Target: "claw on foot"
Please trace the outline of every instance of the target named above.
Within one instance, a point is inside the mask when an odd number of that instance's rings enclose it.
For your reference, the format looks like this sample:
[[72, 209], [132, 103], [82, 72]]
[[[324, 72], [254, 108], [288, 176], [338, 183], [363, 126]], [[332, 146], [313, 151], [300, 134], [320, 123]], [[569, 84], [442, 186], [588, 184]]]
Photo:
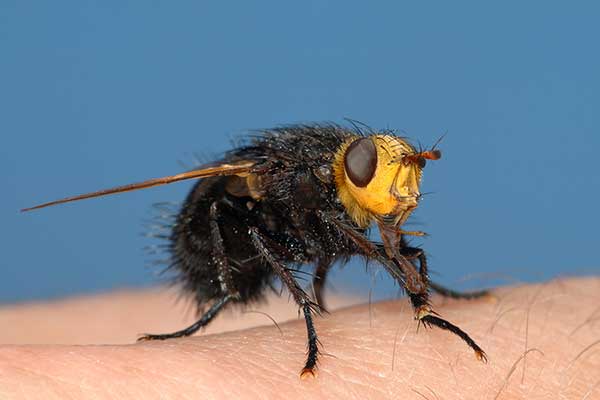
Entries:
[[415, 313], [415, 319], [417, 320], [421, 320], [425, 317], [430, 315], [434, 315], [439, 316], [439, 314], [432, 309], [429, 305], [423, 305], [418, 308]]
[[143, 342], [157, 340], [157, 338], [150, 334], [144, 334], [137, 338], [136, 342]]
[[476, 350], [475, 353], [476, 358], [480, 361], [487, 364], [488, 360], [486, 353], [481, 350]]
[[415, 318], [416, 320], [420, 320], [429, 315], [430, 315], [431, 311], [431, 309], [429, 306], [425, 305], [423, 305], [418, 308], [415, 313]]
[[306, 368], [303, 368], [300, 374], [300, 378], [303, 380], [305, 380], [311, 378], [316, 378], [317, 374], [316, 369], [314, 368], [310, 368], [304, 367]]

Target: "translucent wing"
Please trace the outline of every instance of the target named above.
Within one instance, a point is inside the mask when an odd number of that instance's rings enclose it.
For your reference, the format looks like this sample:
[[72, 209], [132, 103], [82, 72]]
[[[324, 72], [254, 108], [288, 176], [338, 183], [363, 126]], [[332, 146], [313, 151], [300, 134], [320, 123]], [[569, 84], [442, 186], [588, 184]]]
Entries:
[[91, 198], [99, 197], [119, 193], [138, 190], [172, 183], [190, 179], [197, 179], [215, 176], [220, 176], [233, 175], [244, 176], [250, 173], [254, 167], [255, 163], [251, 161], [240, 161], [233, 163], [212, 164], [206, 167], [175, 175], [152, 179], [141, 182], [130, 184], [65, 198], [22, 209], [21, 211], [24, 212], [60, 204]]

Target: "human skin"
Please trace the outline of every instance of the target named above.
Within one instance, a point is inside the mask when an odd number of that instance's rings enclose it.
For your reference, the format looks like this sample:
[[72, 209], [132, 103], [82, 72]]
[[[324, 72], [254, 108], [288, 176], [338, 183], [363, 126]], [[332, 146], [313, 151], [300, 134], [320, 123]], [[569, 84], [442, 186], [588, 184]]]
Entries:
[[179, 329], [193, 321], [194, 315], [184, 301], [174, 305], [174, 292], [162, 289], [117, 293], [45, 303], [0, 307], [0, 343], [10, 343], [0, 347], [0, 399], [157, 399], [312, 398], [371, 399], [600, 399], [600, 278], [570, 278], [535, 284], [494, 289], [492, 298], [470, 301], [456, 301], [433, 296], [434, 310], [469, 333], [488, 354], [488, 364], [478, 361], [471, 350], [457, 337], [439, 329], [419, 329], [406, 299], [350, 306], [356, 299], [339, 297], [330, 300], [332, 312], [315, 319], [322, 351], [317, 377], [301, 380], [299, 374], [305, 358], [306, 334], [304, 322], [286, 296], [270, 296], [267, 304], [248, 307], [246, 312], [224, 312], [202, 333], [190, 338], [133, 344], [136, 335], [144, 332], [161, 333]]

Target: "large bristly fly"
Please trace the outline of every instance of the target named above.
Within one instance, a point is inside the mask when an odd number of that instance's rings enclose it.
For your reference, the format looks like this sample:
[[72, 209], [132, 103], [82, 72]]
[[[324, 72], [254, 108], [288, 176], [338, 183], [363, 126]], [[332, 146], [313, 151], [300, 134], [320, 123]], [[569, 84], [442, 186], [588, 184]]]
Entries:
[[[226, 153], [221, 160], [185, 173], [54, 201], [23, 210], [30, 210], [67, 202], [145, 188], [190, 179], [199, 179], [187, 197], [172, 227], [169, 247], [172, 267], [184, 289], [204, 312], [196, 323], [178, 332], [145, 335], [140, 340], [161, 340], [191, 335], [210, 322], [224, 308], [261, 299], [276, 278], [287, 288], [303, 313], [308, 333], [308, 356], [300, 377], [314, 376], [317, 364], [318, 342], [312, 316], [324, 308], [323, 291], [329, 269], [338, 260], [345, 261], [356, 255], [380, 263], [407, 293], [418, 321], [429, 326], [436, 326], [456, 334], [473, 349], [478, 359], [486, 361], [485, 353], [464, 331], [440, 317], [433, 311], [429, 301], [429, 289], [454, 298], [471, 298], [481, 296], [487, 292], [458, 293], [429, 281], [425, 253], [419, 248], [409, 246], [404, 236], [422, 234], [403, 230], [404, 223], [419, 203], [421, 174], [427, 160], [437, 160], [442, 156], [438, 149], [419, 150], [388, 130], [378, 132], [329, 124], [287, 126], [263, 131], [249, 137], [243, 145]], [[302, 265], [314, 266], [313, 283], [314, 299], [299, 283], [294, 273]], [[373, 224], [378, 227], [383, 243], [370, 240], [367, 230]]]

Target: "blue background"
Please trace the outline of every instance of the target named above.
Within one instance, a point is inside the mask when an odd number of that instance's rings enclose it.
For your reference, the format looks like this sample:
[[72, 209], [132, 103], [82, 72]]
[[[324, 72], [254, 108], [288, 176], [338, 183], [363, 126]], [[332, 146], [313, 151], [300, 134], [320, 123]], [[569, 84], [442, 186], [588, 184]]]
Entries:
[[[417, 213], [413, 228], [428, 231], [432, 237], [415, 241], [426, 248], [439, 281], [456, 286], [477, 286], [499, 280], [538, 280], [562, 274], [598, 273], [598, 213], [600, 190], [597, 159], [600, 128], [600, 8], [596, 2], [464, 2], [281, 2], [113, 1], [31, 2], [3, 0], [0, 4], [0, 178], [2, 185], [0, 200], [0, 301], [19, 301], [156, 283], [156, 268], [146, 268], [143, 247], [154, 242], [141, 236], [153, 202], [183, 200], [191, 182], [21, 214], [18, 209], [56, 198], [183, 171], [178, 161], [191, 162], [195, 153], [214, 156], [229, 148], [229, 140], [251, 129], [297, 122], [359, 120], [376, 128], [393, 128], [427, 146], [447, 132], [442, 144], [443, 160], [428, 163], [422, 189], [427, 195]], [[373, 287], [378, 297], [396, 293], [393, 285], [379, 274], [373, 280], [358, 261], [337, 274], [332, 285], [338, 291], [349, 285], [364, 293]]]

